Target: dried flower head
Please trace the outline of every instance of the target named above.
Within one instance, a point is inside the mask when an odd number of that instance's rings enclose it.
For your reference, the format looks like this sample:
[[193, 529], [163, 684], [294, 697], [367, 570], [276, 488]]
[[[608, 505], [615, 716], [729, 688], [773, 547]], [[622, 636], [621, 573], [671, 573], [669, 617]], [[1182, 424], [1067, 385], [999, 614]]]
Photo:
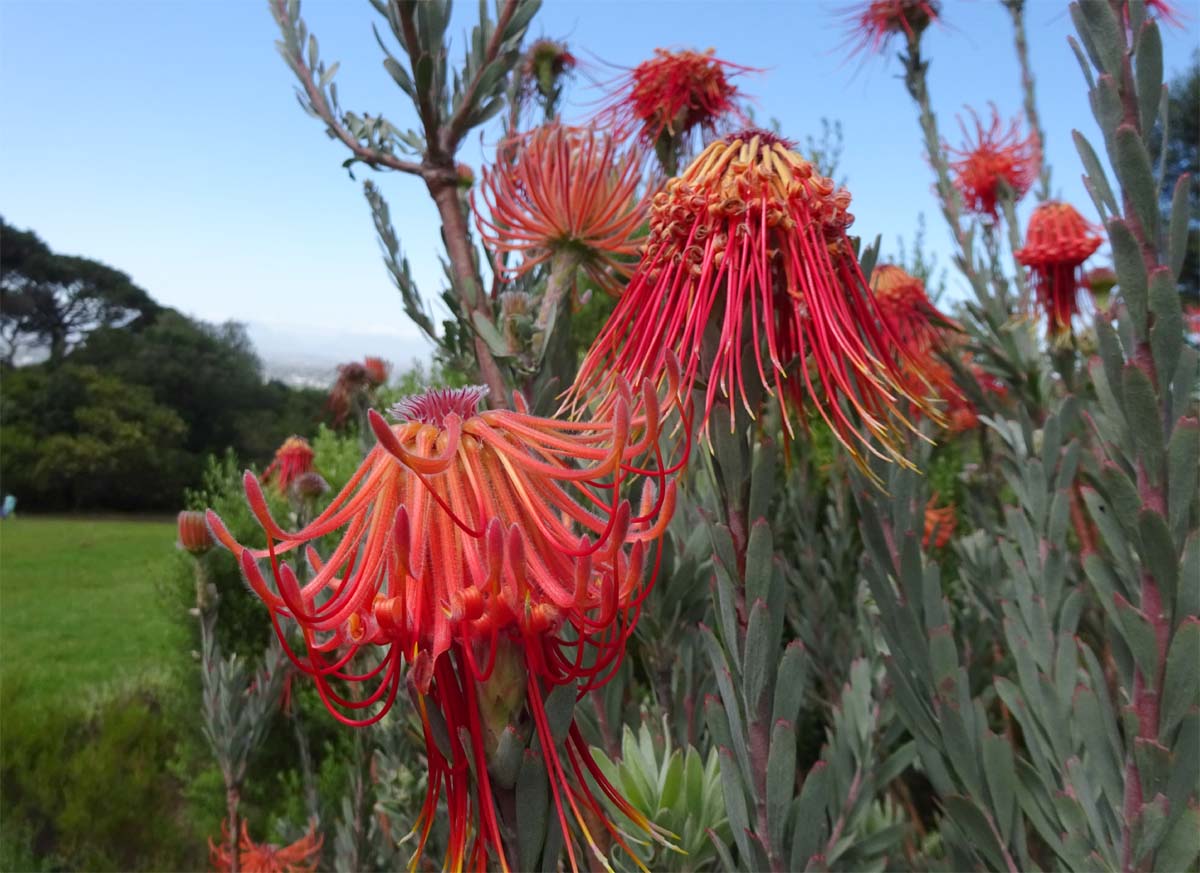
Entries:
[[653, 57], [626, 71], [611, 84], [611, 94], [596, 119], [598, 126], [615, 130], [618, 136], [635, 135], [647, 146], [656, 146], [665, 135], [688, 147], [697, 132], [715, 134], [723, 121], [730, 117], [745, 120], [739, 105], [740, 94], [732, 79], [737, 75], [755, 70], [717, 58], [712, 48], [702, 52], [687, 50], [673, 51], [655, 48]]
[[936, 0], [870, 0], [847, 7], [840, 14], [848, 31], [843, 47], [850, 55], [861, 54], [880, 54], [894, 36], [903, 35], [909, 42], [917, 40], [925, 29], [939, 17], [940, 5]]
[[[267, 534], [267, 550], [253, 551], [237, 544], [213, 512], [208, 515], [216, 538], [238, 555], [248, 583], [268, 606], [282, 644], [289, 645], [284, 622], [301, 626], [306, 652], [287, 652], [313, 679], [330, 712], [349, 725], [369, 725], [387, 712], [404, 681], [424, 722], [429, 776], [426, 800], [417, 824], [420, 856], [444, 792], [451, 830], [445, 869], [506, 867], [489, 773], [498, 742], [522, 712], [532, 720], [544, 759], [572, 867], [577, 867], [576, 839], [596, 848], [588, 826], [600, 822], [621, 846], [624, 838], [593, 795], [593, 784], [643, 830], [654, 830], [601, 776], [578, 729], [571, 726], [564, 744], [569, 766], [564, 768], [545, 710], [553, 688], [569, 687], [569, 699], [603, 683], [620, 667], [628, 638], [657, 571], [663, 533], [675, 505], [675, 486], [658, 446], [665, 416], [680, 409], [678, 372], [674, 370], [664, 399], [646, 382], [636, 394], [623, 382], [607, 415], [585, 423], [538, 418], [523, 409], [478, 411], [482, 388], [428, 392], [396, 404], [394, 425], [372, 410], [369, 422], [379, 442], [347, 485], [311, 524], [291, 534], [276, 525], [254, 476], [243, 479], [250, 506]], [[339, 531], [342, 539], [325, 561], [307, 547], [314, 575], [302, 587], [283, 555]], [[349, 698], [333, 686], [334, 679], [374, 684], [374, 689]], [[356, 671], [350, 663], [363, 648], [379, 653], [378, 665]], [[269, 585], [258, 562], [268, 558], [275, 586]]]
[[556, 99], [561, 88], [561, 81], [564, 76], [568, 76], [576, 69], [577, 59], [568, 49], [567, 43], [545, 38], [541, 38], [535, 41], [526, 52], [519, 71], [524, 91], [522, 96], [528, 98], [535, 92], [540, 94], [544, 99]]
[[391, 369], [391, 363], [381, 358], [368, 356], [361, 362], [351, 362], [337, 366], [338, 376], [330, 392], [328, 406], [333, 415], [335, 426], [339, 426], [345, 422], [354, 408], [356, 402], [365, 402], [367, 394], [387, 382]]
[[178, 547], [187, 551], [194, 555], [201, 555], [211, 549], [215, 542], [208, 528], [204, 512], [196, 511], [181, 511], [177, 517]]
[[1046, 314], [1051, 335], [1057, 336], [1070, 331], [1072, 319], [1079, 309], [1078, 292], [1081, 283], [1080, 266], [1101, 246], [1102, 238], [1095, 227], [1087, 221], [1069, 204], [1049, 200], [1038, 206], [1030, 217], [1024, 247], [1014, 253], [1018, 261], [1030, 268], [1033, 287]]
[[306, 833], [294, 843], [284, 847], [263, 843], [255, 843], [250, 837], [247, 823], [244, 818], [241, 823], [238, 851], [238, 865], [234, 865], [229, 846], [230, 838], [227, 820], [222, 821], [222, 842], [218, 846], [209, 838], [209, 861], [215, 873], [224, 873], [236, 869], [250, 873], [315, 873], [320, 859], [320, 852], [323, 845], [323, 835], [316, 833], [316, 821], [312, 820]]
[[[707, 394], [702, 420], [706, 427], [717, 397], [730, 398], [730, 421], [738, 401], [754, 416], [758, 410], [750, 395], [761, 389], [780, 397], [795, 415], [807, 399], [856, 458], [862, 445], [878, 454], [870, 439], [879, 439], [887, 456], [906, 464], [899, 437], [898, 398], [918, 394], [910, 389], [915, 377], [904, 374], [893, 353], [899, 343], [881, 317], [848, 240], [850, 194], [822, 176], [783, 139], [760, 131], [748, 131], [712, 142], [681, 176], [671, 180], [652, 202], [649, 239], [638, 268], [612, 316], [589, 351], [566, 401], [577, 413], [598, 397], [601, 409], [611, 402], [611, 386], [618, 375], [635, 382], [660, 380], [670, 352], [682, 360], [684, 390], [701, 389]], [[750, 359], [742, 355], [747, 343], [754, 349]]]
[[593, 282], [614, 295], [631, 271], [640, 245], [634, 238], [645, 218], [646, 202], [640, 191], [642, 158], [635, 149], [623, 148], [616, 137], [592, 127], [569, 127], [551, 123], [500, 144], [496, 163], [484, 170], [480, 188], [487, 215], [473, 195], [472, 202], [481, 236], [493, 252], [521, 255], [521, 262], [514, 266], [498, 261], [497, 270], [510, 278], [525, 273], [560, 252], [574, 253]]
[[279, 491], [285, 493], [297, 477], [312, 470], [315, 453], [306, 439], [293, 435], [285, 440], [277, 451], [271, 464], [262, 473], [262, 482], [273, 482]]
[[961, 194], [967, 211], [993, 219], [998, 217], [997, 205], [1003, 186], [1007, 189], [1014, 202], [1019, 201], [1030, 189], [1037, 179], [1041, 162], [1040, 146], [1035, 132], [1023, 137], [1020, 119], [1014, 119], [1005, 130], [996, 106], [991, 104], [991, 122], [986, 128], [974, 110], [969, 110], [974, 127], [973, 135], [960, 116], [959, 122], [963, 135], [963, 143], [960, 149], [946, 148], [951, 158], [950, 166], [954, 176], [954, 184]]

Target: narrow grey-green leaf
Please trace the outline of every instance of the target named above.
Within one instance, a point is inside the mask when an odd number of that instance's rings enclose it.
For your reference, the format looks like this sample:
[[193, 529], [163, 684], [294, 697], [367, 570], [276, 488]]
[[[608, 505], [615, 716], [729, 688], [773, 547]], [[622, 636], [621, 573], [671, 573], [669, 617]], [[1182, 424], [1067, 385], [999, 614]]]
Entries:
[[1129, 198], [1149, 240], [1156, 240], [1159, 217], [1159, 199], [1150, 156], [1142, 138], [1132, 125], [1122, 124], [1117, 129], [1115, 143], [1115, 170], [1122, 188]]
[[794, 723], [798, 718], [807, 682], [808, 657], [803, 645], [799, 640], [794, 640], [787, 645], [780, 660], [774, 692], [774, 700], [772, 716], [773, 721], [783, 720]]
[[797, 871], [805, 869], [810, 858], [819, 851], [826, 838], [827, 823], [825, 810], [829, 803], [829, 768], [825, 761], [819, 761], [810, 770], [803, 782], [794, 820], [791, 855], [789, 869]]
[[1138, 449], [1151, 484], [1160, 485], [1162, 479], [1165, 443], [1162, 419], [1154, 386], [1146, 373], [1135, 364], [1126, 365], [1123, 381], [1126, 413], [1135, 444]]
[[1140, 249], [1134, 236], [1124, 220], [1114, 218], [1108, 222], [1109, 237], [1113, 252], [1114, 264], [1122, 297], [1125, 302], [1132, 320], [1135, 336], [1139, 339], [1145, 338], [1148, 307], [1148, 278]]
[[779, 641], [771, 632], [773, 623], [766, 602], [760, 598], [752, 604], [747, 625], [743, 674], [743, 693], [746, 703], [749, 728], [753, 732], [755, 723], [762, 721], [769, 717], [768, 701], [764, 697], [769, 688], [774, 685], [772, 673], [776, 663]]
[[787, 823], [792, 801], [796, 774], [796, 735], [794, 725], [781, 719], [772, 726], [766, 778], [767, 827], [768, 833], [759, 837], [769, 839], [773, 852], [782, 858], [784, 852]]
[[1163, 48], [1158, 26], [1151, 21], [1149, 25], [1133, 31], [1137, 34], [1135, 55], [1136, 63], [1135, 77], [1137, 95], [1141, 111], [1141, 129], [1144, 136], [1148, 136], [1153, 128], [1160, 99], [1163, 80]]
[[1170, 619], [1176, 597], [1176, 588], [1179, 583], [1178, 570], [1178, 556], [1165, 518], [1155, 510], [1145, 509], [1139, 513], [1138, 520], [1141, 543], [1141, 555], [1143, 563], [1157, 584], [1162, 603], [1162, 611], [1166, 620]]
[[1163, 681], [1161, 714], [1159, 732], [1160, 743], [1171, 744], [1170, 736], [1189, 708], [1200, 706], [1200, 671], [1197, 667], [1200, 662], [1200, 619], [1193, 616], [1183, 621], [1170, 644]]
[[746, 599], [750, 604], [759, 599], [769, 602], [772, 573], [773, 540], [769, 522], [765, 519], [761, 518], [752, 523], [745, 555], [745, 577]]
[[524, 762], [518, 775], [515, 795], [516, 806], [517, 855], [522, 870], [540, 870], [540, 858], [545, 839], [549, 815], [548, 781], [542, 756], [531, 749], [526, 749]]
[[749, 821], [746, 796], [738, 765], [733, 759], [733, 754], [727, 747], [719, 747], [721, 780], [727, 815], [734, 839], [745, 865], [750, 865], [754, 863], [755, 856], [752, 852], [748, 833]]
[[1149, 305], [1155, 319], [1150, 334], [1153, 357], [1160, 382], [1168, 379], [1175, 373], [1184, 340], [1184, 324], [1179, 292], [1170, 270], [1161, 266], [1151, 273], [1149, 285]]
[[1189, 194], [1191, 183], [1191, 176], [1185, 172], [1177, 180], [1172, 198], [1169, 231], [1169, 261], [1172, 275], [1178, 280], [1181, 276], [1187, 252], [1190, 217]]
[[1147, 681], [1152, 681], [1157, 674], [1159, 657], [1154, 629], [1148, 618], [1118, 593], [1115, 597], [1121, 635], [1132, 652], [1138, 668]]
[[1111, 213], [1120, 215], [1120, 209], [1104, 169], [1095, 151], [1089, 142], [1079, 131], [1075, 130], [1071, 133], [1088, 178], [1091, 182], [1097, 194]]
[[1200, 422], [1195, 418], [1179, 419], [1174, 428], [1167, 449], [1168, 479], [1168, 517], [1171, 533], [1178, 542], [1185, 538], [1192, 507], [1197, 499], [1197, 492], [1200, 485]]

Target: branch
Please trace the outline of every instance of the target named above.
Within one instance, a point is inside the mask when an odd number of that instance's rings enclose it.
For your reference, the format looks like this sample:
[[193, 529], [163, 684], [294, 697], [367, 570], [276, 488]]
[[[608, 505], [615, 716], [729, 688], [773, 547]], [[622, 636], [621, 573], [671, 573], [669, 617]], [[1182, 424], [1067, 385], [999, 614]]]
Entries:
[[464, 91], [458, 107], [443, 130], [444, 141], [440, 144], [445, 151], [452, 155], [456, 150], [457, 145], [470, 127], [468, 116], [475, 107], [476, 93], [485, 72], [496, 59], [505, 40], [505, 34], [521, 0], [506, 0], [499, 14], [493, 32], [486, 48], [485, 54], [474, 76]]
[[393, 155], [363, 145], [344, 125], [336, 116], [324, 92], [315, 79], [313, 71], [304, 59], [299, 37], [289, 13], [287, 0], [270, 0], [271, 11], [284, 37], [280, 50], [300, 82], [311, 113], [324, 121], [330, 134], [341, 141], [349, 148], [356, 158], [374, 168], [382, 167], [421, 176], [423, 170], [421, 164], [401, 159]]

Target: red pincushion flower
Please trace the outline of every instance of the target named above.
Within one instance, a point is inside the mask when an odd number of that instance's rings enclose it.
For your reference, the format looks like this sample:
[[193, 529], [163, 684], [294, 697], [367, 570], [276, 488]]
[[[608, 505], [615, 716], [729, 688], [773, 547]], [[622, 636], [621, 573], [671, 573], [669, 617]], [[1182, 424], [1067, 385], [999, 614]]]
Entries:
[[944, 329], [959, 330], [959, 325], [939, 310], [927, 296], [923, 282], [897, 265], [879, 265], [872, 271], [870, 286], [878, 303], [881, 314], [891, 325], [899, 340], [917, 356], [922, 356], [942, 345], [942, 333]]
[[[429, 776], [427, 797], [417, 826], [420, 856], [444, 789], [451, 833], [445, 869], [507, 867], [489, 775], [489, 748], [510, 723], [504, 716], [528, 708], [542, 751], [572, 868], [578, 867], [569, 814], [588, 846], [596, 848], [587, 823], [601, 821], [619, 844], [626, 845], [593, 793], [593, 784], [641, 829], [654, 830], [601, 775], [579, 730], [572, 725], [564, 743], [570, 769], [564, 768], [547, 717], [544, 700], [552, 688], [567, 685], [581, 693], [602, 684], [618, 669], [642, 603], [656, 576], [662, 536], [675, 504], [675, 487], [658, 447], [664, 417], [680, 407], [677, 369], [662, 402], [647, 382], [636, 397], [623, 382], [607, 416], [588, 422], [557, 421], [509, 410], [476, 411], [485, 388], [434, 391], [402, 402], [392, 411], [400, 422], [390, 425], [373, 410], [369, 421], [379, 441], [345, 488], [311, 524], [294, 534], [283, 531], [270, 516], [255, 477], [243, 479], [251, 507], [267, 534], [268, 549], [255, 552], [240, 546], [211, 511], [209, 521], [217, 539], [237, 554], [251, 588], [264, 600], [287, 654], [313, 678], [330, 712], [349, 725], [369, 725], [388, 711], [405, 676], [424, 723]], [[302, 587], [281, 555], [343, 529], [341, 541], [326, 561], [306, 550], [315, 575]], [[348, 666], [357, 652], [369, 647], [383, 650], [378, 666], [360, 673]], [[331, 684], [334, 679], [375, 683], [375, 689], [357, 698], [344, 697]], [[296, 621], [303, 631], [306, 653], [292, 653], [281, 620]], [[269, 587], [257, 562], [269, 557], [276, 590]], [[630, 489], [644, 476], [648, 480], [632, 506]]]
[[[299, 840], [285, 847], [278, 847], [271, 844], [253, 842], [249, 835], [247, 823], [243, 818], [241, 822], [237, 868], [246, 873], [316, 873], [324, 836], [316, 833], [316, 821], [311, 821], [307, 832]], [[209, 838], [210, 864], [217, 873], [223, 873], [235, 869], [229, 848], [230, 837], [227, 821], [222, 820], [223, 841], [217, 846]]]
[[846, 8], [842, 13], [843, 20], [849, 31], [843, 46], [851, 54], [879, 54], [893, 36], [902, 34], [911, 41], [915, 39], [934, 21], [939, 17], [940, 4], [934, 0], [869, 0]]
[[204, 513], [196, 511], [183, 511], [178, 514], [177, 519], [178, 546], [183, 549], [195, 555], [205, 554], [215, 543], [207, 525]]
[[294, 435], [285, 440], [276, 453], [272, 462], [262, 473], [262, 482], [274, 482], [279, 491], [286, 492], [294, 480], [301, 475], [312, 470], [315, 453], [306, 439]]
[[[939, 353], [956, 343], [950, 334], [961, 330], [957, 322], [942, 313], [928, 298], [923, 282], [897, 265], [880, 265], [872, 271], [870, 285], [884, 320], [891, 328], [902, 348], [907, 351], [907, 364], [944, 404], [945, 423], [952, 431], [965, 422], [964, 409], [974, 411], [956, 382], [949, 366], [939, 357]], [[914, 417], [921, 413], [920, 407], [913, 407]]]
[[1049, 201], [1038, 206], [1030, 217], [1024, 247], [1015, 253], [1016, 260], [1031, 269], [1032, 283], [1040, 303], [1047, 315], [1051, 336], [1058, 336], [1070, 330], [1072, 320], [1078, 309], [1078, 290], [1080, 286], [1080, 267], [1101, 245], [1102, 239], [1094, 226], [1088, 222], [1068, 203]]
[[497, 163], [483, 171], [481, 188], [488, 215], [484, 215], [473, 196], [472, 203], [481, 236], [492, 251], [519, 254], [522, 260], [515, 266], [497, 263], [497, 270], [508, 277], [520, 275], [551, 258], [557, 252], [573, 252], [594, 283], [615, 296], [636, 260], [639, 244], [634, 238], [645, 217], [646, 203], [640, 188], [642, 157], [634, 150], [622, 148], [615, 137], [597, 129], [550, 124], [499, 145]]
[[957, 515], [955, 507], [952, 503], [942, 507], [935, 506], [939, 496], [935, 493], [930, 498], [926, 506], [924, 520], [924, 531], [922, 543], [923, 547], [927, 549], [931, 547], [938, 548], [944, 548], [949, 542], [957, 526]]
[[1036, 181], [1041, 161], [1040, 149], [1036, 132], [1022, 138], [1020, 119], [1014, 119], [1005, 131], [996, 107], [991, 104], [991, 123], [985, 128], [974, 110], [970, 110], [975, 129], [974, 136], [969, 132], [964, 122], [959, 119], [964, 139], [961, 149], [946, 148], [952, 159], [950, 166], [954, 174], [954, 184], [961, 194], [967, 211], [997, 219], [997, 204], [1002, 184], [1007, 186], [1015, 202], [1021, 199]]
[[[700, 386], [706, 394], [703, 422], [706, 427], [718, 394], [729, 399], [731, 424], [736, 401], [756, 415], [746, 384], [747, 377], [797, 411], [806, 399], [812, 401], [839, 441], [858, 459], [858, 448], [876, 436], [890, 457], [906, 464], [898, 434], [897, 397], [917, 394], [892, 354], [898, 343], [890, 327], [882, 321], [847, 238], [849, 194], [821, 176], [781, 138], [759, 131], [749, 131], [711, 143], [680, 177], [670, 180], [652, 203], [649, 239], [637, 271], [582, 365], [566, 401], [576, 412], [599, 396], [601, 409], [611, 402], [611, 384], [618, 373], [631, 381], [660, 380], [670, 352], [682, 361], [684, 391]], [[702, 364], [706, 335], [716, 351]], [[742, 356], [746, 342], [753, 346], [753, 359]]]
[[730, 116], [745, 120], [738, 104], [740, 92], [730, 80], [733, 76], [755, 70], [716, 58], [714, 48], [703, 52], [688, 50], [673, 51], [658, 48], [651, 59], [644, 61], [618, 78], [613, 84], [612, 95], [596, 118], [597, 126], [613, 129], [619, 137], [636, 134], [646, 146], [656, 146], [666, 134], [687, 147], [696, 131], [714, 134], [723, 120]]

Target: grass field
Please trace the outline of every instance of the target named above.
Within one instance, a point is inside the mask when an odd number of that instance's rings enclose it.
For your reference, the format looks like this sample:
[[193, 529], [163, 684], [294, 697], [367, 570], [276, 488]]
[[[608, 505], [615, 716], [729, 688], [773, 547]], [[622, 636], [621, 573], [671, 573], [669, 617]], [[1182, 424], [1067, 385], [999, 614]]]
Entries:
[[8, 691], [17, 686], [22, 702], [56, 704], [85, 703], [108, 688], [159, 672], [160, 656], [177, 644], [178, 627], [168, 618], [160, 592], [160, 580], [171, 573], [174, 560], [175, 524], [165, 521], [23, 517], [0, 521], [0, 680]]

